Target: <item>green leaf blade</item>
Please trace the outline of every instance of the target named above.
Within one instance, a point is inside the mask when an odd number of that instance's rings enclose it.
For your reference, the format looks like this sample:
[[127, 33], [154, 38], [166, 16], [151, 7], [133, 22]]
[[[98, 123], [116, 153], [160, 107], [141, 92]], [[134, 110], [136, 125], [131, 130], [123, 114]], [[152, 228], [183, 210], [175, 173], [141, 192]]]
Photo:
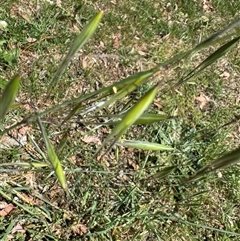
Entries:
[[214, 161], [210, 164], [212, 170], [216, 170], [216, 169], [228, 167], [228, 166], [236, 164], [240, 162], [240, 147], [228, 153], [222, 157]]
[[163, 113], [159, 114], [147, 113], [143, 113], [136, 121], [134, 124], [139, 125], [139, 124], [144, 125], [152, 124], [158, 122], [166, 120], [169, 118], [167, 114]]
[[14, 77], [13, 78], [6, 86], [3, 93], [1, 98], [0, 99], [0, 120], [3, 119], [10, 107], [12, 103], [13, 102], [19, 88], [20, 84], [20, 78], [18, 75]]
[[119, 145], [129, 147], [140, 149], [146, 150], [159, 151], [168, 151], [173, 150], [175, 149], [169, 146], [157, 143], [153, 143], [145, 141], [131, 140], [122, 140], [116, 143]]
[[84, 28], [74, 41], [69, 50], [69, 51], [63, 60], [63, 62], [61, 63], [49, 85], [49, 90], [48, 94], [55, 88], [60, 78], [65, 70], [69, 64], [72, 58], [83, 46], [89, 39], [94, 33], [103, 15], [103, 14], [102, 10], [101, 12], [97, 13]]
[[209, 164], [203, 167], [194, 174], [188, 178], [184, 179], [183, 182], [189, 182], [195, 180], [204, 175], [217, 170], [217, 169], [224, 168], [228, 167], [228, 166], [236, 164], [240, 162], [240, 147], [228, 153]]
[[165, 168], [161, 170], [156, 172], [153, 176], [158, 179], [162, 179], [169, 175], [175, 168], [176, 170], [176, 166], [168, 166], [170, 167], [165, 167]]
[[98, 111], [112, 104], [118, 100], [124, 97], [129, 94], [142, 84], [155, 73], [155, 70], [153, 69], [135, 74], [111, 86], [111, 93], [115, 93], [111, 98], [106, 101], [100, 106], [96, 109]]
[[38, 117], [38, 123], [41, 130], [44, 141], [44, 142], [46, 146], [48, 157], [49, 160], [52, 165], [58, 180], [60, 184], [64, 190], [67, 190], [67, 184], [65, 175], [60, 161], [57, 156], [55, 151], [50, 141], [42, 124], [42, 123]]
[[117, 140], [122, 134], [124, 134], [127, 129], [138, 119], [149, 106], [153, 101], [158, 91], [159, 87], [159, 85], [157, 85], [153, 87], [137, 102], [125, 115], [124, 115], [122, 119], [115, 127], [107, 138], [106, 141], [107, 141], [113, 138], [114, 136]]

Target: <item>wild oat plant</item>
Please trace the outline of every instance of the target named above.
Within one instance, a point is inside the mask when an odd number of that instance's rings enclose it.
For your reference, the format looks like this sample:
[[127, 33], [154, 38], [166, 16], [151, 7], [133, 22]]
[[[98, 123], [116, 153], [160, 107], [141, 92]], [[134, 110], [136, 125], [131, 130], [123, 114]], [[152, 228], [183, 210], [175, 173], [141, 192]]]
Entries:
[[[135, 74], [110, 85], [88, 93], [82, 94], [77, 97], [50, 107], [40, 112], [36, 113], [24, 118], [19, 122], [1, 131], [1, 137], [10, 131], [22, 125], [38, 125], [45, 145], [46, 155], [42, 153], [47, 162], [21, 163], [16, 163], [16, 165], [24, 165], [34, 168], [41, 168], [51, 163], [54, 172], [62, 188], [71, 196], [67, 183], [63, 166], [56, 153], [57, 153], [41, 120], [45, 115], [57, 112], [67, 107], [72, 109], [66, 114], [62, 114], [60, 125], [67, 124], [77, 115], [81, 115], [88, 123], [88, 119], [93, 119], [94, 114], [106, 108], [115, 104], [120, 101], [124, 102], [125, 97], [142, 86], [147, 83], [152, 83], [152, 87], [135, 103], [122, 108], [117, 107], [118, 113], [110, 114], [104, 116], [109, 120], [100, 125], [96, 124], [96, 128], [105, 124], [112, 127], [110, 134], [106, 137], [101, 146], [93, 155], [91, 152], [92, 158], [97, 158], [101, 163], [101, 159], [108, 154], [111, 149], [117, 146], [136, 148], [154, 151], [176, 151], [170, 146], [164, 145], [141, 140], [127, 140], [123, 137], [129, 129], [134, 125], [148, 125], [157, 122], [165, 121], [170, 117], [164, 113], [159, 114], [149, 113], [150, 107], [156, 97], [166, 94], [174, 88], [178, 88], [181, 85], [205, 70], [209, 66], [218, 60], [238, 44], [240, 37], [239, 33], [240, 19], [239, 19], [200, 43], [195, 47], [179, 54], [168, 60], [162, 63], [157, 64], [151, 69], [141, 72]], [[98, 12], [84, 28], [81, 33], [77, 36], [48, 86], [48, 93], [42, 97], [45, 101], [51, 98], [58, 89], [62, 75], [66, 70], [75, 54], [79, 51], [94, 33], [102, 18], [104, 12]], [[198, 65], [178, 80], [173, 83], [169, 83], [167, 76], [164, 80], [155, 81], [160, 73], [167, 69], [172, 69], [182, 61], [183, 63], [189, 60], [191, 56], [204, 49], [211, 47], [220, 46], [208, 56]], [[182, 180], [183, 185], [200, 177], [221, 168], [227, 167], [240, 161], [240, 147], [231, 151], [225, 155], [210, 162], [191, 176]], [[21, 77], [17, 75], [9, 81], [4, 89], [0, 101], [0, 118], [2, 121], [10, 111], [20, 85]], [[158, 173], [158, 178], [164, 178], [172, 171], [174, 167], [167, 167]], [[66, 140], [63, 135], [61, 142], [61, 147]], [[9, 197], [1, 191], [2, 195], [9, 199]], [[23, 206], [15, 201], [19, 207]]]

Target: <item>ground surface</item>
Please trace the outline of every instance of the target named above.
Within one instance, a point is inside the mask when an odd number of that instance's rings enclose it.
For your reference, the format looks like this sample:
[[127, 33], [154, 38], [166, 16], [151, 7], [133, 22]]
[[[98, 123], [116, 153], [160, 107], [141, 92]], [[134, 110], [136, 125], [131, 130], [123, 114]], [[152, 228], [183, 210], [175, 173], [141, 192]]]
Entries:
[[[106, 120], [107, 115], [113, 114], [137, 101], [154, 81], [165, 79], [163, 88], [178, 81], [180, 77], [191, 70], [212, 52], [214, 48], [210, 48], [197, 54], [188, 61], [180, 63], [172, 69], [166, 69], [150, 82], [142, 86], [122, 100], [98, 113], [87, 116], [79, 112], [65, 124], [58, 126], [72, 109], [71, 105], [58, 111], [43, 116], [42, 121], [54, 146], [66, 173], [69, 193], [64, 192], [57, 181], [50, 165], [43, 168], [27, 168], [17, 165], [20, 162], [34, 162], [47, 163], [45, 159], [46, 151], [37, 123], [22, 124], [0, 139], [0, 170], [2, 174], [0, 178], [0, 236], [2, 240], [217, 240], [239, 240], [240, 236], [240, 178], [240, 168], [236, 166], [219, 171], [187, 185], [182, 185], [182, 180], [210, 161], [239, 146], [240, 132], [239, 118], [240, 112], [239, 45], [223, 58], [189, 81], [182, 86], [163, 95], [159, 94], [151, 107], [150, 112], [159, 113], [163, 111], [173, 118], [153, 125], [132, 127], [124, 136], [128, 139], [148, 140], [175, 147], [173, 152], [151, 152], [128, 148], [114, 148], [100, 161], [93, 155], [111, 130], [111, 126], [106, 125], [93, 129]], [[7, 30], [2, 30], [0, 52], [1, 85], [18, 72], [22, 78], [21, 88], [16, 100], [16, 105], [0, 125], [2, 131], [33, 113], [42, 111], [72, 98], [109, 85], [137, 72], [146, 70], [180, 52], [193, 47], [205, 38], [229, 24], [239, 16], [239, 4], [235, 1], [108, 1], [44, 1], [28, 2], [21, 0], [16, 2], [6, 1], [0, 7], [1, 20], [5, 20], [8, 24]], [[97, 31], [86, 46], [75, 56], [54, 93], [46, 100], [48, 84], [72, 41], [94, 14], [100, 10], [104, 10], [104, 16]], [[165, 177], [161, 171], [167, 167], [175, 167]], [[59, 147], [66, 132], [68, 138], [63, 147]], [[83, 107], [89, 107], [92, 103], [86, 102]]]

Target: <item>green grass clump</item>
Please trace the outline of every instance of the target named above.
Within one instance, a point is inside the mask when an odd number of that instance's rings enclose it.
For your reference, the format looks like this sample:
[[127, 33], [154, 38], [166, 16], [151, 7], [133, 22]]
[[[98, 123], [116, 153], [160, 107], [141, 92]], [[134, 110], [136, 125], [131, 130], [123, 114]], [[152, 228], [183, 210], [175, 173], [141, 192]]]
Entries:
[[[141, 4], [136, 1], [109, 2], [103, 1], [82, 3], [78, 1], [26, 3], [21, 0], [17, 3], [6, 3], [0, 9], [9, 26], [2, 30], [3, 43], [0, 50], [11, 57], [14, 50], [21, 53], [15, 55], [16, 61], [10, 61], [6, 58], [1, 59], [1, 106], [0, 125], [1, 135], [0, 146], [1, 156], [0, 169], [4, 174], [1, 178], [0, 198], [1, 204], [0, 215], [1, 239], [26, 240], [188, 240], [238, 240], [240, 235], [238, 218], [239, 182], [238, 167], [232, 165], [238, 163], [240, 155], [237, 129], [239, 122], [238, 84], [237, 79], [239, 73], [237, 53], [239, 45], [239, 26], [240, 20], [236, 20], [237, 5], [217, 1], [209, 3], [166, 1], [159, 3], [149, 1]], [[17, 72], [21, 77], [21, 87], [19, 92], [19, 76], [6, 83]], [[225, 7], [230, 14], [228, 19], [222, 18]]]

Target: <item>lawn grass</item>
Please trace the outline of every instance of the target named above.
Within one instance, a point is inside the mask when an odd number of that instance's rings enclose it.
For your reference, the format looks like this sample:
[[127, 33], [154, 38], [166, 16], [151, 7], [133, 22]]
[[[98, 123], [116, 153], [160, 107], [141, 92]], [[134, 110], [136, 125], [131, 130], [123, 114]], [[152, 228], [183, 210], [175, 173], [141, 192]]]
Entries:
[[[196, 181], [183, 185], [182, 180], [192, 174], [210, 161], [239, 146], [239, 121], [225, 126], [239, 114], [239, 95], [240, 97], [238, 46], [236, 49], [179, 88], [158, 96], [150, 110], [156, 113], [163, 111], [173, 118], [156, 124], [131, 128], [126, 134], [126, 138], [156, 142], [174, 147], [174, 151], [154, 152], [142, 151], [130, 148], [114, 148], [100, 161], [93, 157], [99, 142], [105, 139], [111, 127], [105, 126], [94, 129], [96, 120], [100, 123], [106, 119], [105, 115], [117, 113], [119, 109], [128, 108], [127, 103], [135, 103], [151, 85], [151, 81], [140, 87], [123, 100], [99, 113], [100, 117], [85, 120], [83, 115], [77, 114], [68, 122], [60, 126], [63, 114], [69, 114], [71, 107], [45, 115], [42, 120], [51, 141], [64, 168], [68, 184], [68, 193], [62, 190], [50, 166], [42, 168], [26, 168], [13, 165], [19, 162], [35, 162], [46, 163], [42, 152], [46, 155], [43, 140], [37, 124], [27, 125], [29, 129], [20, 128], [8, 134], [18, 140], [28, 132], [27, 142], [22, 145], [16, 145], [6, 149], [1, 149], [1, 164], [14, 163], [11, 167], [1, 165], [1, 173], [0, 201], [2, 205], [13, 205], [14, 209], [5, 215], [1, 211], [0, 220], [0, 236], [2, 240], [217, 240], [239, 240], [240, 233], [239, 210], [240, 197], [239, 192], [240, 177], [238, 165], [203, 177]], [[0, 124], [1, 130], [14, 124], [25, 117], [77, 96], [109, 85], [137, 72], [148, 69], [180, 52], [191, 48], [210, 35], [226, 26], [238, 17], [240, 5], [233, 1], [204, 1], [204, 5], [197, 1], [130, 1], [63, 1], [61, 5], [51, 4], [47, 1], [38, 1], [31, 3], [21, 0], [16, 2], [7, 1], [0, 7], [1, 19], [8, 23], [7, 30], [1, 32], [1, 39], [6, 41], [1, 48], [1, 79], [8, 80], [18, 72], [22, 77], [21, 88], [16, 101], [21, 105], [13, 109]], [[99, 10], [104, 10], [104, 16], [96, 32], [89, 42], [75, 57], [64, 74], [56, 91], [47, 100], [45, 94], [48, 90], [48, 84], [75, 36], [81, 31], [83, 27]], [[173, 69], [167, 69], [159, 74], [157, 81], [163, 78], [166, 86], [173, 83], [203, 60], [214, 48], [210, 48], [197, 54], [188, 62], [181, 62]], [[66, 142], [61, 142], [66, 132], [68, 137]], [[163, 173], [166, 167], [171, 167], [168, 173]], [[91, 136], [92, 142], [85, 138]]]

